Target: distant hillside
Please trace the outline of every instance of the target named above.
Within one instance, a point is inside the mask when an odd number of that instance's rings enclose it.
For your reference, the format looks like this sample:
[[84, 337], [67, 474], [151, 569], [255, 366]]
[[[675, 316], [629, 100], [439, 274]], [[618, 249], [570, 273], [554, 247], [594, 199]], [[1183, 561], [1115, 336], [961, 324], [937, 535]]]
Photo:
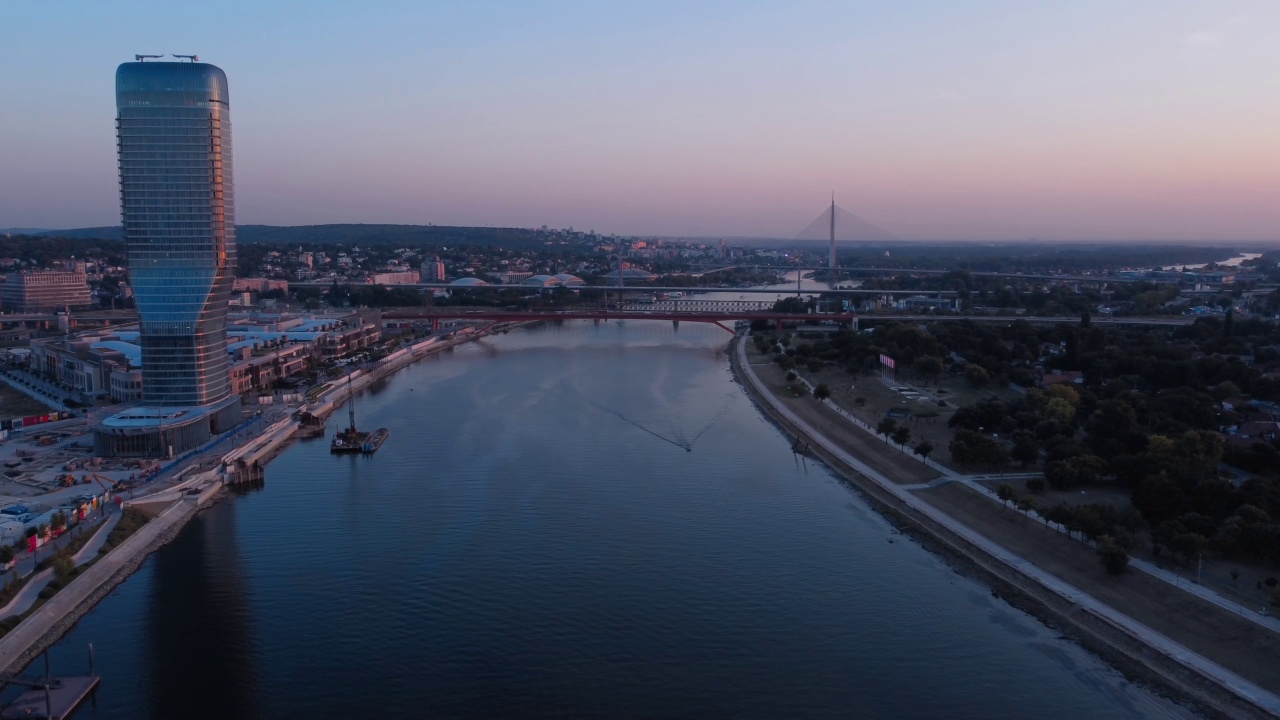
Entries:
[[507, 247], [542, 244], [545, 240], [531, 230], [519, 228], [501, 228], [371, 224], [334, 224], [328, 225], [293, 226], [237, 225], [237, 241], [245, 243], [272, 243], [277, 244], [314, 243], [421, 245], [494, 245]]
[[48, 237], [58, 237], [72, 239], [95, 239], [124, 240], [121, 226], [109, 226], [58, 230], [42, 230], [26, 233], [19, 233], [14, 230], [14, 235], [21, 234]]
[[112, 265], [123, 265], [125, 261], [125, 249], [123, 241], [106, 238], [70, 238], [61, 236], [15, 235], [8, 237], [0, 235], [0, 257], [16, 259], [38, 267], [48, 267], [55, 261], [70, 258], [102, 260]]
[[0, 228], [0, 234], [17, 235], [36, 235], [50, 231], [45, 229], [35, 228]]
[[[424, 245], [496, 245], [510, 247], [540, 245], [546, 240], [529, 229], [515, 228], [460, 227], [425, 225], [355, 224], [332, 224], [295, 226], [237, 225], [237, 241], [244, 244], [257, 243], [288, 244], [303, 243]], [[73, 239], [123, 239], [122, 227], [117, 226], [57, 230], [45, 230], [22, 234]]]

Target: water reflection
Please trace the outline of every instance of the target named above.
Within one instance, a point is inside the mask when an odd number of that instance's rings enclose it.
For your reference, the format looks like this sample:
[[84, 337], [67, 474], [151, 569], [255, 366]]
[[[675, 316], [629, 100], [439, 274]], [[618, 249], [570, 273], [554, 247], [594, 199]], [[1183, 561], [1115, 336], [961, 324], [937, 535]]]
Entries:
[[235, 511], [228, 505], [202, 513], [185, 528], [167, 551], [156, 555], [149, 600], [151, 622], [146, 626], [149, 657], [150, 712], [155, 718], [254, 718], [262, 716], [257, 700], [261, 692], [251, 613], [243, 571], [244, 557], [238, 542]]

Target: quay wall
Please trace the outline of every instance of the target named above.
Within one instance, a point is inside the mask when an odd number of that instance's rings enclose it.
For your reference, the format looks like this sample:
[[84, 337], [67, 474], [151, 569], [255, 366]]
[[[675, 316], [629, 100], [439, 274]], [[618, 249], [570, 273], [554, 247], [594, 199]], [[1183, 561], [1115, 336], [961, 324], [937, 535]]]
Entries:
[[[192, 473], [177, 484], [160, 492], [123, 501], [123, 507], [169, 501], [174, 502], [119, 546], [100, 559], [7, 634], [0, 639], [0, 672], [17, 672], [65, 634], [78, 620], [140, 566], [147, 556], [172, 540], [198, 510], [217, 500], [226, 484], [234, 482], [236, 463], [265, 465], [300, 429], [300, 420], [292, 416], [275, 423], [244, 445], [224, 455], [219, 466], [205, 471]], [[336, 382], [309, 411], [322, 417], [329, 415], [355, 393], [432, 353], [483, 337], [496, 329], [515, 327], [524, 323], [512, 323], [460, 335], [445, 341], [433, 338], [396, 351], [370, 370], [356, 370], [350, 373], [351, 385]], [[193, 488], [199, 488], [199, 494], [186, 494]]]

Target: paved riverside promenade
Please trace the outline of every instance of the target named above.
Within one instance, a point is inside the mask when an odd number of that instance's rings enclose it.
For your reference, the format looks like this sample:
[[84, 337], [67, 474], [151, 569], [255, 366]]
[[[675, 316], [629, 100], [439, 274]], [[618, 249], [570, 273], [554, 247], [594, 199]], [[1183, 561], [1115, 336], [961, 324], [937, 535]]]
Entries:
[[[1145, 573], [1182, 591], [1187, 592], [1275, 633], [1280, 633], [1280, 618], [1246, 607], [1203, 584], [1195, 582], [1140, 558], [1130, 558], [1129, 567]], [[1006, 503], [989, 487], [981, 483], [979, 479], [1013, 478], [1012, 474], [1000, 476], [972, 476], [961, 474], [934, 460], [911, 455], [918, 461], [939, 472], [941, 476], [932, 482], [910, 485], [894, 484], [898, 489], [911, 491], [928, 489], [950, 482], [957, 482], [965, 485], [989, 500], [1004, 507]], [[871, 426], [829, 400], [822, 400], [823, 404], [854, 425], [864, 430], [871, 436], [891, 447], [896, 447], [889, 437], [881, 435]], [[1033, 509], [1027, 515], [1062, 533], [1071, 535], [1067, 527], [1047, 519], [1039, 512]], [[813, 384], [802, 377], [797, 377], [797, 381], [805, 385], [812, 394]], [[1084, 539], [1080, 541], [1092, 547], [1097, 547], [1093, 541]], [[744, 366], [748, 365], [746, 358], [742, 356]]]
[[198, 504], [193, 502], [176, 502], [145, 525], [114, 550], [106, 555], [68, 585], [0, 640], [0, 671], [14, 672], [20, 669], [20, 661], [26, 659], [44, 636], [120, 572], [129, 569], [129, 564], [145, 553], [164, 532], [183, 523], [198, 510]]
[[765, 387], [746, 356], [746, 343], [738, 336], [734, 351], [744, 375], [771, 408], [828, 452], [913, 510], [979, 549], [1015, 572], [1032, 579], [1043, 587], [1101, 618], [1182, 665], [1208, 678], [1274, 715], [1280, 715], [1280, 697], [1264, 689], [1101, 602], [990, 540], [914, 495], [910, 489], [894, 483], [866, 464], [834, 444], [789, 409]]
[[[11, 600], [7, 605], [0, 609], [0, 619], [24, 613], [36, 602], [39, 594], [53, 578], [53, 570], [48, 568], [35, 574]], [[75, 566], [79, 567], [91, 561], [105, 543], [109, 534], [119, 521], [121, 513], [117, 511], [109, 514], [106, 520], [99, 524], [93, 535], [72, 558]]]

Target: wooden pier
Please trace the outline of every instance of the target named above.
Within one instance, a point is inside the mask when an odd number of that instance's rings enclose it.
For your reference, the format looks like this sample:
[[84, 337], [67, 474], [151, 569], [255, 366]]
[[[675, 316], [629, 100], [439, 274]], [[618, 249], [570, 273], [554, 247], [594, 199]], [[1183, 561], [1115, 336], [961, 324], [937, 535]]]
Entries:
[[98, 685], [101, 678], [94, 675], [49, 678], [46, 687], [33, 687], [21, 693], [15, 701], [0, 712], [0, 718], [7, 720], [11, 718], [16, 719], [38, 718], [44, 720], [61, 720], [70, 716]]

